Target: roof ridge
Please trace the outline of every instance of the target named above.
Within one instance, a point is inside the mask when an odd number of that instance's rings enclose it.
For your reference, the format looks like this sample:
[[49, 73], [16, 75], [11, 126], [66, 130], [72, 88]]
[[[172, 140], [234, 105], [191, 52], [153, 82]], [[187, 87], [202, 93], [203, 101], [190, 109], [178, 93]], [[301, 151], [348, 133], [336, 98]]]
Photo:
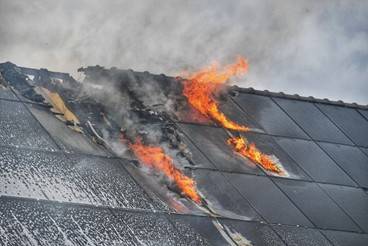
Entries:
[[363, 109], [367, 110], [368, 109], [368, 105], [364, 105], [353, 102], [354, 103], [348, 103], [341, 100], [334, 101], [327, 98], [322, 99], [313, 97], [314, 96], [301, 96], [298, 94], [287, 94], [283, 92], [272, 92], [268, 90], [259, 90], [255, 89], [252, 87], [245, 88], [237, 86], [238, 85], [235, 85], [231, 86], [233, 90], [240, 92], [259, 95], [266, 96], [289, 99], [304, 101], [315, 103], [329, 104], [332, 105], [346, 107], [359, 109]]
[[[327, 98], [322, 99], [320, 98], [316, 98], [312, 96], [301, 96], [298, 94], [289, 94], [282, 92], [272, 92], [268, 90], [261, 90], [255, 89], [251, 87], [244, 88], [237, 85], [233, 85], [229, 87], [233, 90], [240, 92], [259, 95], [266, 96], [304, 101], [315, 103], [319, 103], [352, 108], [359, 109], [368, 110], [368, 104], [366, 105], [359, 104], [355, 102], [349, 103], [345, 102], [341, 100], [334, 101]], [[45, 68], [36, 69], [38, 68], [31, 68], [19, 66], [10, 62], [4, 62], [13, 65], [24, 71], [32, 71], [30, 70], [37, 71], [35, 70], [41, 71], [45, 71], [55, 76], [68, 77], [75, 80], [69, 73], [50, 71]], [[181, 78], [181, 77], [166, 75], [162, 73], [160, 74], [151, 73], [147, 71], [137, 71], [130, 69], [117, 69], [116, 67], [106, 68], [97, 64], [96, 67], [100, 67], [100, 68], [108, 70], [112, 69], [126, 71], [131, 71], [135, 73], [139, 73], [148, 74], [154, 76], [164, 76], [172, 79], [177, 78]], [[90, 67], [94, 67], [96, 66], [88, 66]], [[1, 64], [5, 63], [0, 63]]]

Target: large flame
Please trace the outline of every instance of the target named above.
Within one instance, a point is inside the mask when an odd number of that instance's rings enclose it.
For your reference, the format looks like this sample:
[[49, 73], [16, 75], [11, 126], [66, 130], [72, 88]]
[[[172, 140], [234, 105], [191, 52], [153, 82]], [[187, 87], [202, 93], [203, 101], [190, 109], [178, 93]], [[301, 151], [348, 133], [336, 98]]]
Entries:
[[[219, 69], [216, 63], [208, 67], [186, 76], [187, 80], [185, 81], [183, 93], [187, 98], [190, 105], [196, 109], [202, 114], [218, 123], [223, 127], [232, 130], [243, 131], [247, 131], [250, 129], [246, 126], [240, 125], [230, 120], [220, 111], [217, 103], [213, 96], [213, 92], [220, 88], [222, 84], [229, 80], [233, 76], [241, 75], [248, 71], [248, 65], [246, 60], [239, 56], [235, 63], [226, 66], [222, 69]], [[282, 171], [275, 161], [269, 156], [258, 150], [254, 143], [250, 144], [242, 137], [230, 137], [227, 141], [228, 144], [233, 147], [234, 151], [245, 157], [250, 159], [267, 170], [278, 174], [282, 174]]]
[[242, 137], [230, 137], [227, 141], [228, 144], [233, 147], [234, 151], [240, 154], [241, 156], [246, 157], [250, 159], [256, 163], [264, 168], [264, 169], [281, 175], [282, 171], [275, 161], [274, 162], [270, 156], [264, 154], [260, 151], [257, 148], [254, 143], [248, 144], [247, 141]]
[[212, 119], [225, 128], [233, 130], [244, 131], [250, 130], [248, 127], [237, 124], [229, 119], [220, 111], [217, 103], [213, 96], [213, 92], [233, 76], [244, 74], [248, 69], [247, 61], [240, 56], [235, 63], [226, 66], [222, 69], [220, 71], [216, 63], [195, 73], [187, 75], [187, 79], [184, 83], [184, 87], [183, 94], [187, 97], [189, 104], [205, 116]]
[[195, 181], [189, 177], [183, 174], [179, 169], [175, 167], [172, 158], [166, 155], [161, 147], [143, 145], [141, 138], [137, 138], [135, 143], [129, 143], [130, 148], [141, 163], [149, 167], [159, 171], [163, 173], [169, 180], [174, 182], [181, 191], [183, 195], [189, 198], [198, 204], [201, 204], [201, 199], [196, 189]]

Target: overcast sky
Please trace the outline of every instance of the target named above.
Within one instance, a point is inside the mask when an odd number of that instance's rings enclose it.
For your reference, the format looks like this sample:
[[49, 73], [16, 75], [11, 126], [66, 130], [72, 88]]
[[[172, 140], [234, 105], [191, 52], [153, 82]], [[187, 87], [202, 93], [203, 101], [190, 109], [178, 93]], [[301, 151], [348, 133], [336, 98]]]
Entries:
[[335, 0], [284, 0], [280, 1], [230, 0], [217, 1], [185, 0], [131, 0], [127, 1], [75, 0], [56, 1], [44, 0], [0, 0], [0, 62], [11, 61], [19, 65], [68, 72], [75, 74], [78, 67], [98, 64], [108, 67], [131, 68], [135, 70], [147, 70], [154, 73], [165, 73], [169, 75], [176, 75], [184, 69], [196, 69], [215, 60], [224, 63], [233, 61], [238, 54], [248, 58], [250, 68], [248, 75], [236, 81], [239, 86], [311, 96], [368, 104], [368, 1], [362, 0], [339, 1]]

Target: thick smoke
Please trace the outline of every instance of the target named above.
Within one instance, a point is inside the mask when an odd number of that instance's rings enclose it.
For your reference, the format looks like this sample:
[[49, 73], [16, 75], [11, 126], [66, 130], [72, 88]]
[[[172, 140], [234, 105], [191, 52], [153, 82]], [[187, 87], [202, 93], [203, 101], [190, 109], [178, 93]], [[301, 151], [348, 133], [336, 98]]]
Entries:
[[45, 67], [54, 70], [74, 73], [78, 67], [98, 64], [108, 67], [113, 66], [173, 75], [185, 69], [195, 69], [216, 60], [225, 63], [233, 60], [236, 55], [242, 55], [248, 58], [250, 65], [250, 70], [247, 76], [236, 83], [241, 86], [303, 94], [368, 104], [368, 85], [368, 1], [351, 1], [336, 0], [316, 1], [276, 1], [266, 0], [262, 1], [246, 0], [212, 1], [147, 0], [123, 1], [71, 0], [59, 1], [37, 0], [0, 0], [0, 61], [8, 60], [22, 66]]

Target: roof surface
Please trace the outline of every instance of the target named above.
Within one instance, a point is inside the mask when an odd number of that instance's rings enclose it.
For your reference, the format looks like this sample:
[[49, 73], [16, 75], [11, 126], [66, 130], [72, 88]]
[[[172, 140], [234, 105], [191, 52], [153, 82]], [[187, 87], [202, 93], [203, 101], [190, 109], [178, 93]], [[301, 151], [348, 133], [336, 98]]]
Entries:
[[[86, 130], [88, 122], [97, 122], [94, 112], [87, 102], [70, 100], [64, 96], [65, 102], [80, 119], [84, 133], [78, 133], [52, 113], [48, 104], [34, 92], [36, 86], [55, 83], [55, 79], [66, 82], [73, 79], [67, 74], [18, 67], [10, 63], [2, 63], [0, 67], [0, 184], [0, 245], [319, 245], [368, 245], [368, 110], [365, 106], [284, 95], [234, 87], [220, 106], [228, 117], [239, 123], [248, 125], [256, 130], [242, 134], [257, 145], [263, 152], [272, 154], [279, 159], [288, 175], [282, 176], [271, 173], [234, 154], [226, 143], [227, 132], [213, 123], [190, 119], [182, 115], [170, 119], [191, 153], [191, 163], [183, 161], [180, 167], [196, 181], [198, 190], [207, 203], [207, 210], [178, 195], [168, 187], [157, 182], [157, 177], [146, 173], [138, 167], [135, 158], [120, 157], [111, 149], [98, 142], [91, 132]], [[165, 83], [171, 78], [161, 75], [151, 75], [160, 83]], [[149, 121], [149, 125], [162, 126], [168, 119]], [[66, 91], [59, 90], [60, 95], [66, 95]], [[145, 73], [133, 73], [138, 77]]]

